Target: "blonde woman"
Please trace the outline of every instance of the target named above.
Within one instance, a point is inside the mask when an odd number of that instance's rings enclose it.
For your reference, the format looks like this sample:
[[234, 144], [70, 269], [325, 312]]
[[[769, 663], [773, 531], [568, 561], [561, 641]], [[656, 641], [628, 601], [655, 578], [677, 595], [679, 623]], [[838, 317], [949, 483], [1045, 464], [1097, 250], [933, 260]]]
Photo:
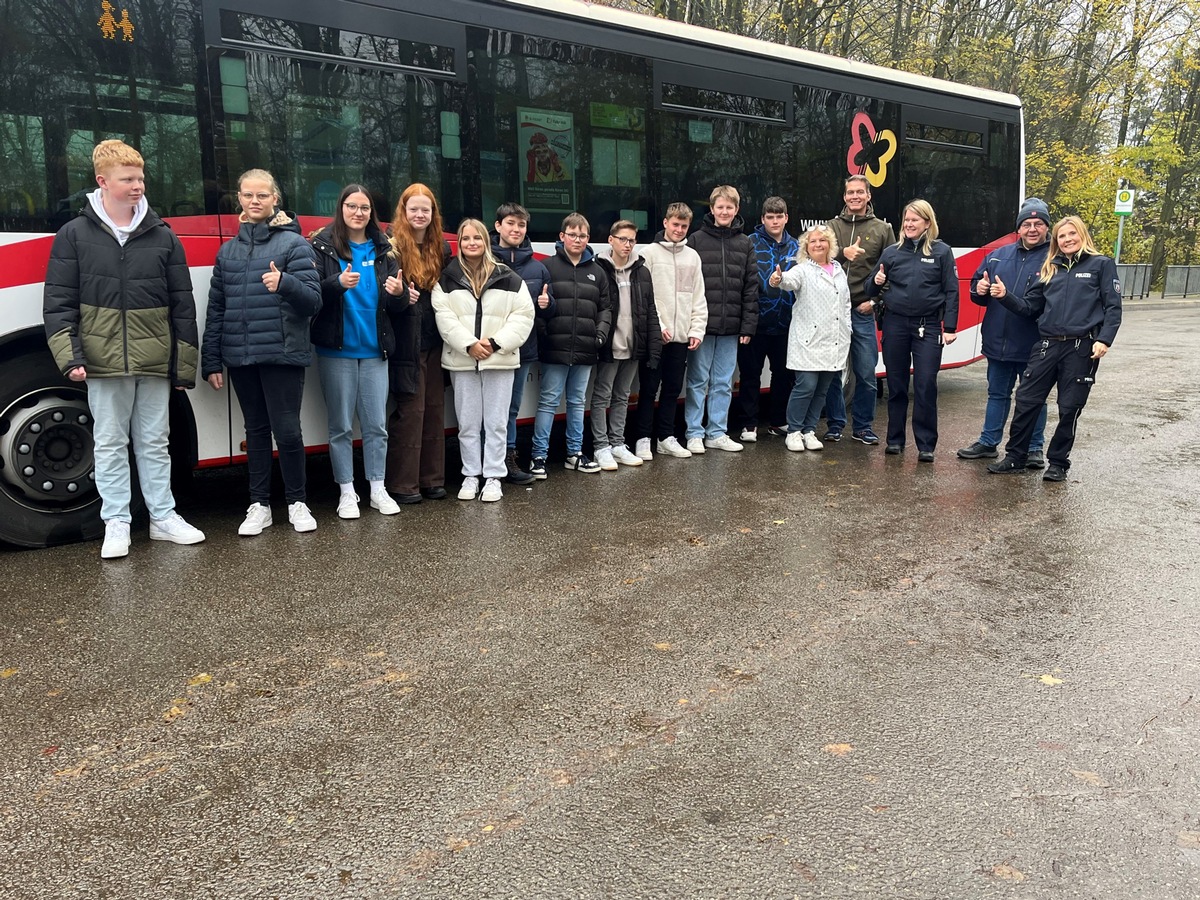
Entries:
[[906, 441], [911, 369], [913, 396], [913, 432], [920, 462], [933, 462], [938, 437], [937, 416], [937, 377], [944, 347], [956, 339], [958, 311], [958, 285], [956, 264], [951, 247], [938, 239], [939, 230], [934, 210], [927, 201], [913, 200], [904, 209], [899, 242], [883, 251], [873, 276], [865, 282], [866, 295], [873, 298], [883, 295], [882, 346], [889, 395], [886, 454], [902, 454]]
[[1100, 361], [1107, 353], [1121, 324], [1122, 312], [1120, 285], [1114, 260], [1099, 253], [1084, 222], [1077, 216], [1067, 216], [1053, 227], [1048, 256], [1037, 278], [1021, 298], [1004, 290], [1001, 284], [993, 283], [992, 294], [1008, 310], [1037, 319], [1040, 340], [1034, 345], [1029, 365], [1016, 395], [1016, 407], [1004, 458], [988, 467], [993, 474], [1008, 474], [1026, 471], [1028, 451], [1039, 413], [1052, 387], [1058, 385], [1059, 420], [1046, 454], [1048, 465], [1042, 480], [1054, 482], [1065, 481], [1079, 417], [1088, 398]]
[[769, 279], [770, 286], [795, 293], [787, 344], [787, 368], [796, 373], [787, 408], [788, 432], [785, 445], [792, 451], [822, 450], [824, 445], [816, 438], [815, 430], [830, 384], [846, 364], [851, 340], [850, 295], [846, 274], [834, 257], [838, 250], [836, 236], [827, 225], [817, 225], [801, 237], [798, 264], [783, 274], [778, 266]]
[[460, 500], [498, 501], [502, 496], [501, 480], [508, 474], [506, 461], [508, 417], [514, 374], [520, 365], [520, 349], [534, 327], [534, 305], [523, 279], [509, 268], [497, 262], [491, 251], [488, 231], [481, 221], [467, 218], [458, 228], [458, 255], [447, 264], [432, 292], [432, 305], [442, 339], [441, 366], [451, 374], [464, 480], [458, 495]]

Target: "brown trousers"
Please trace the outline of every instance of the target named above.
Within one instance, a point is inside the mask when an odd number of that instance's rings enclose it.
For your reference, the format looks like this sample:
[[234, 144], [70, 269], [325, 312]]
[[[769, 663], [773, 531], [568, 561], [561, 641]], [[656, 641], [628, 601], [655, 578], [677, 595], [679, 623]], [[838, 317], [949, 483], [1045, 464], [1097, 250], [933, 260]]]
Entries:
[[420, 353], [418, 368], [418, 385], [415, 393], [397, 395], [395, 407], [389, 416], [385, 487], [394, 494], [417, 494], [419, 490], [445, 486], [445, 390], [440, 360], [441, 346]]

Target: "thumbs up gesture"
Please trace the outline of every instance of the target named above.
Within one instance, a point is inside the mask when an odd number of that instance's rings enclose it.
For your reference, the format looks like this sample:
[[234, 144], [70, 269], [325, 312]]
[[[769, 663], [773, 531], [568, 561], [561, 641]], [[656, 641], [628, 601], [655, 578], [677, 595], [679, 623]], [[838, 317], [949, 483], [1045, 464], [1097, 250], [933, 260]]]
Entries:
[[777, 264], [773, 273], [769, 276], [768, 283], [773, 287], [778, 287], [781, 283], [782, 275], [780, 266]]
[[269, 292], [274, 293], [278, 291], [282, 273], [277, 267], [273, 259], [270, 263], [270, 270], [262, 275], [262, 282]]
[[879, 286], [881, 286], [886, 283], [887, 279], [884, 267], [881, 263], [877, 272], [874, 277], [874, 283]]
[[986, 269], [977, 283], [976, 292], [982, 296], [988, 295], [990, 291], [991, 283]]
[[385, 292], [392, 296], [397, 297], [401, 295], [404, 287], [403, 281], [399, 277], [389, 275], [385, 281], [384, 288]]
[[991, 283], [990, 292], [991, 296], [997, 298], [1005, 296], [1007, 292], [1006, 287], [998, 275]]
[[361, 276], [353, 270], [351, 265], [347, 264], [343, 270], [339, 275], [338, 279], [343, 288], [348, 289], [352, 288], [358, 284]]
[[[415, 304], [419, 301], [420, 294], [419, 290], [410, 281], [408, 284], [409, 299], [410, 305]], [[402, 279], [402, 269], [398, 269], [397, 275], [397, 279]]]
[[865, 252], [861, 245], [861, 237], [857, 237], [853, 244], [843, 248], [843, 253], [847, 261], [854, 261]]
[[550, 299], [548, 292], [548, 286], [544, 284], [536, 302], [539, 309], [545, 310], [549, 307]]

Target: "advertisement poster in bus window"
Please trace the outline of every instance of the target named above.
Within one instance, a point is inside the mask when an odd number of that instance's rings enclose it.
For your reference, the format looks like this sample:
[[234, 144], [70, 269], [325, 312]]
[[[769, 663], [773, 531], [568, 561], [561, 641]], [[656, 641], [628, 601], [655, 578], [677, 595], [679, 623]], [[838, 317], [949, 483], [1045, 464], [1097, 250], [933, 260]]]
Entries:
[[568, 212], [575, 208], [575, 149], [572, 114], [551, 111], [517, 108], [517, 136], [519, 153], [524, 153], [525, 169], [521, 184], [523, 205], [531, 211]]

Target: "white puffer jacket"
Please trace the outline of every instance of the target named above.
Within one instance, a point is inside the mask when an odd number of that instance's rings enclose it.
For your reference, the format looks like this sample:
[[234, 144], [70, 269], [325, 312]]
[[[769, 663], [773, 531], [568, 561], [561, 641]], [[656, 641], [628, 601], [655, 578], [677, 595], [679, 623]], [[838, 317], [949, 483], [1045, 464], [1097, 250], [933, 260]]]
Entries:
[[[463, 272], [459, 259], [455, 257], [446, 266], [432, 293], [432, 304], [438, 329], [444, 342], [441, 358], [442, 367], [449, 371], [468, 371], [478, 369], [517, 369], [520, 364], [520, 349], [534, 326], [534, 305], [524, 281], [505, 265], [499, 264], [486, 283], [481, 297], [476, 298]], [[484, 360], [478, 361], [469, 355], [468, 348], [479, 340], [492, 338], [500, 349]]]
[[839, 263], [833, 262], [834, 271], [832, 275], [810, 259], [805, 259], [782, 275], [781, 289], [796, 292], [788, 338], [787, 367], [794, 371], [822, 372], [843, 370], [847, 361], [852, 333], [850, 295], [846, 274]]

